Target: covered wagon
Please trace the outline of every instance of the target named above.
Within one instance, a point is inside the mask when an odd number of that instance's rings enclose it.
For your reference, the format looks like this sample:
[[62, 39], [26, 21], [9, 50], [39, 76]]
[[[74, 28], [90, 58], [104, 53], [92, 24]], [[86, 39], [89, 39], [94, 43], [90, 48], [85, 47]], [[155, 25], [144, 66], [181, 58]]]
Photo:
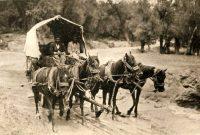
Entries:
[[24, 48], [24, 51], [27, 59], [26, 60], [26, 68], [27, 72], [31, 72], [30, 71], [38, 68], [37, 61], [41, 56], [42, 52], [40, 46], [45, 45], [46, 45], [51, 42], [54, 42], [55, 38], [59, 37], [59, 38], [62, 43], [66, 48], [68, 51], [68, 46], [70, 42], [71, 42], [75, 43], [78, 47], [79, 53], [86, 53], [85, 41], [83, 35], [83, 26], [82, 26], [71, 21], [58, 15], [54, 17], [40, 22], [33, 26], [27, 33], [26, 40]]

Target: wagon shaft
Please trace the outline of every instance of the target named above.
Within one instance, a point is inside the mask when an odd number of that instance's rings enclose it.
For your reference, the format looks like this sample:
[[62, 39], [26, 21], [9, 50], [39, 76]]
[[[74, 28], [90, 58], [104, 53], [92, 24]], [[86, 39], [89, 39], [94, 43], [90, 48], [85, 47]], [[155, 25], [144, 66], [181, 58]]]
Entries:
[[85, 96], [84, 97], [83, 96], [84, 100], [98, 106], [110, 112], [112, 111], [112, 108], [108, 107], [106, 107], [106, 106], [99, 103], [92, 99]]

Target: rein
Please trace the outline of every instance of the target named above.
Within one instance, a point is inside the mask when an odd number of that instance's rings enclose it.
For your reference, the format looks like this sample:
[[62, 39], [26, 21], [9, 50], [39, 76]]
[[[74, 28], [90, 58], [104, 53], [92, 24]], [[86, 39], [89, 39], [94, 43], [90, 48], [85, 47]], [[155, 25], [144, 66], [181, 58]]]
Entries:
[[70, 86], [68, 94], [65, 90], [65, 93], [63, 95], [69, 94], [66, 96], [68, 96], [66, 100], [67, 101], [69, 101], [69, 98], [72, 92], [74, 85], [75, 79], [74, 77]]
[[164, 83], [160, 83], [156, 80], [158, 80], [156, 75], [157, 73], [154, 75], [152, 75], [154, 76], [149, 78], [154, 82], [156, 82], [156, 86], [162, 86], [160, 87], [164, 86]]
[[125, 66], [125, 67], [127, 71], [127, 68], [133, 72], [134, 71], [138, 70], [139, 69], [138, 65], [137, 65], [133, 67], [123, 58], [122, 61]]
[[[127, 61], [124, 60], [123, 58], [122, 61], [125, 66], [125, 68], [128, 68], [129, 70], [133, 71], [132, 65], [131, 67], [129, 63], [127, 63]], [[127, 69], [126, 69], [127, 70]]]
[[125, 77], [130, 76], [133, 74], [118, 74], [116, 75], [112, 75], [110, 76], [118, 77], [127, 76]]

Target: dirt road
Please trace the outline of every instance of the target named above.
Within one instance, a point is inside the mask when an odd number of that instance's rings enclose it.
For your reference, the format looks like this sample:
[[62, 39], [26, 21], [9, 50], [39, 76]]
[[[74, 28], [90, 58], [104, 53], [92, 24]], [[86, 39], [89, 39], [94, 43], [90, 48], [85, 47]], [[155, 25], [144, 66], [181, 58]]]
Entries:
[[[183, 108], [179, 107], [173, 102], [173, 98], [182, 88], [176, 79], [176, 75], [187, 70], [192, 70], [196, 71], [200, 66], [200, 61], [199, 57], [191, 57], [171, 55], [161, 55], [157, 53], [156, 48], [152, 51], [142, 54], [137, 52], [137, 48], [122, 48], [102, 49], [98, 49], [90, 51], [91, 55], [98, 53], [101, 63], [104, 63], [109, 60], [116, 60], [122, 58], [125, 52], [132, 51], [136, 59], [144, 64], [153, 65], [159, 68], [168, 68], [168, 75], [166, 81], [166, 91], [163, 93], [155, 93], [149, 92], [153, 87], [152, 82], [148, 81], [142, 92], [142, 97], [139, 104], [139, 115], [137, 119], [132, 116], [127, 118], [117, 117], [116, 120], [112, 120], [111, 115], [105, 113], [98, 119], [94, 119], [94, 114], [90, 112], [90, 103], [85, 104], [86, 121], [85, 125], [81, 125], [81, 120], [77, 114], [80, 113], [79, 108], [73, 108], [72, 117], [70, 121], [66, 121], [62, 118], [58, 117], [58, 113], [56, 111], [56, 131], [54, 134], [51, 130], [51, 124], [48, 123], [46, 115], [47, 114], [46, 110], [40, 108], [40, 112], [42, 116], [40, 120], [35, 118], [35, 106], [32, 98], [27, 98], [32, 93], [30, 87], [27, 83], [24, 72], [25, 66], [25, 57], [22, 51], [23, 49], [23, 41], [19, 44], [9, 44], [13, 51], [1, 51], [0, 54], [0, 134], [3, 135], [23, 135], [32, 134], [37, 135], [56, 134], [61, 135], [65, 134], [80, 135], [86, 135], [90, 134], [103, 135], [107, 134], [110, 135], [152, 135], [200, 135], [200, 112], [193, 109]], [[128, 91], [120, 89], [118, 96], [118, 103], [121, 111], [125, 113], [131, 105], [132, 100]], [[101, 91], [97, 97], [98, 102], [102, 102]]]

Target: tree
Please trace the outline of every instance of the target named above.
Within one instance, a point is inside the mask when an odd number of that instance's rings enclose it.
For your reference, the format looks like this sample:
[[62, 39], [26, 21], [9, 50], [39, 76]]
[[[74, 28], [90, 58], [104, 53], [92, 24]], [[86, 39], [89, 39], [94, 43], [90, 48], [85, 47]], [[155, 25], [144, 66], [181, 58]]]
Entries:
[[159, 21], [160, 26], [158, 30], [160, 42], [160, 52], [161, 54], [165, 52], [165, 49], [163, 43], [164, 43], [164, 39], [168, 41], [166, 42], [169, 43], [171, 38], [170, 35], [171, 35], [170, 33], [170, 29], [173, 19], [173, 12], [174, 14], [172, 6], [172, 0], [158, 0], [158, 2], [155, 6], [154, 9], [155, 15], [156, 13], [157, 18]]

